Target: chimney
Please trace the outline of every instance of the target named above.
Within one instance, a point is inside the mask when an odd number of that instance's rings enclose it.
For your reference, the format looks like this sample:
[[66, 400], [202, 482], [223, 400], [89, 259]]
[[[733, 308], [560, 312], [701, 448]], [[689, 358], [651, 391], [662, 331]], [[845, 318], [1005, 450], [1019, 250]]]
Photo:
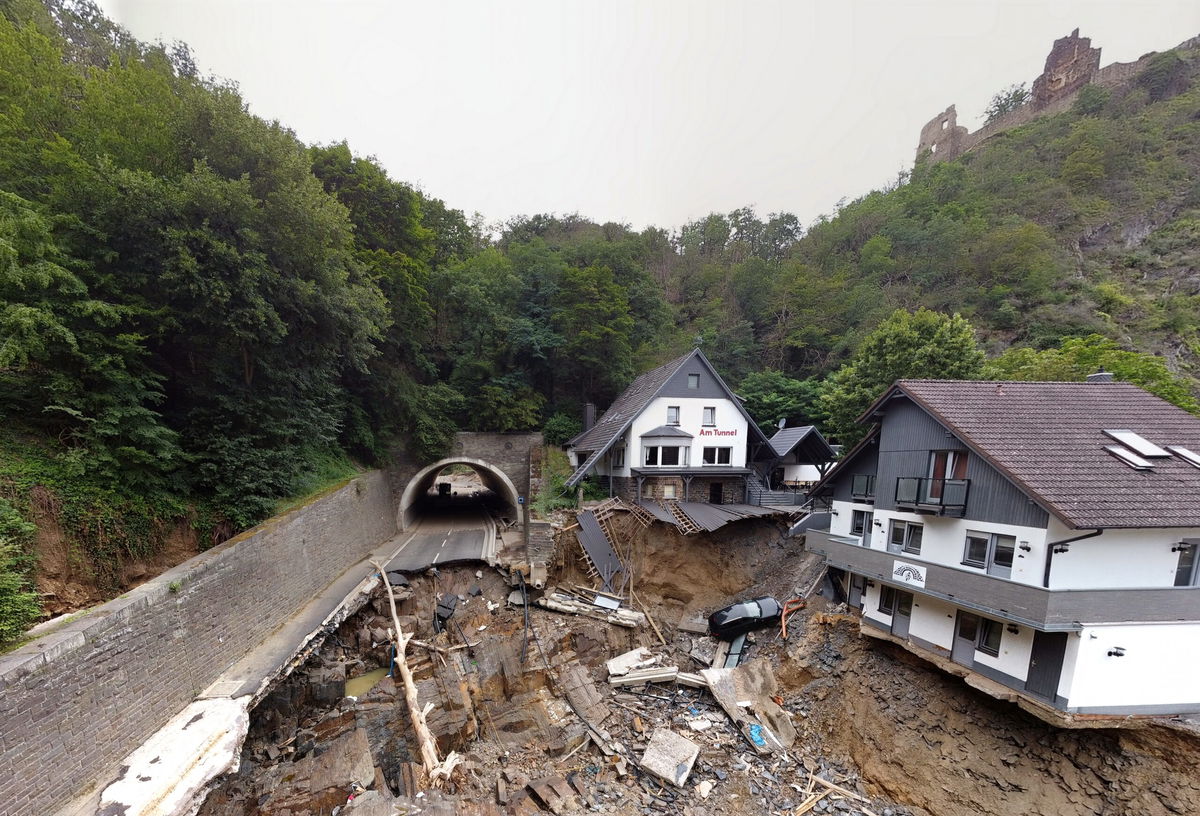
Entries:
[[1114, 381], [1113, 373], [1104, 371], [1102, 368], [1095, 373], [1091, 374], [1086, 377], [1086, 381], [1089, 383], [1110, 383]]
[[584, 408], [583, 427], [583, 431], [585, 432], [591, 429], [596, 424], [596, 405], [590, 402], [585, 404]]

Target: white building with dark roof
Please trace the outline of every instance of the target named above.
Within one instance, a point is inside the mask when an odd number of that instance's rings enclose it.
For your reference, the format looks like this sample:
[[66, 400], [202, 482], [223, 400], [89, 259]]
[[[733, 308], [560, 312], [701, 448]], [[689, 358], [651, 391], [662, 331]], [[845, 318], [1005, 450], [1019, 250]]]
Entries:
[[832, 499], [830, 530], [807, 532], [807, 545], [841, 572], [850, 604], [861, 609], [863, 633], [897, 641], [979, 686], [1044, 716], [1164, 715], [1200, 711], [1200, 558], [1200, 419], [1126, 382], [1056, 383], [903, 380], [893, 385], [859, 420], [875, 427], [817, 486], [814, 492]]
[[[566, 485], [574, 488], [590, 475], [605, 483], [612, 494], [627, 500], [665, 500], [726, 505], [767, 503], [755, 500], [768, 490], [763, 478], [777, 459], [769, 441], [699, 348], [637, 377], [595, 424], [567, 443], [574, 471]], [[804, 436], [803, 455], [811, 451], [815, 461], [826, 462], [833, 454], [819, 433], [813, 429]]]

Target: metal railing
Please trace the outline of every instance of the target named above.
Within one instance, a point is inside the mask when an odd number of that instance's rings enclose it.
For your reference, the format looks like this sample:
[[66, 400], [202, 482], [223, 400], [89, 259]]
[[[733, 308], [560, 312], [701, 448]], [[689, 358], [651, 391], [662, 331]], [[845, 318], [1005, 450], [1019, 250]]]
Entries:
[[857, 474], [852, 477], [851, 490], [852, 498], [859, 499], [873, 499], [875, 496], [876, 475], [872, 474]]
[[962, 509], [966, 507], [970, 483], [969, 479], [939, 479], [923, 477], [897, 477], [895, 504], [911, 506]]

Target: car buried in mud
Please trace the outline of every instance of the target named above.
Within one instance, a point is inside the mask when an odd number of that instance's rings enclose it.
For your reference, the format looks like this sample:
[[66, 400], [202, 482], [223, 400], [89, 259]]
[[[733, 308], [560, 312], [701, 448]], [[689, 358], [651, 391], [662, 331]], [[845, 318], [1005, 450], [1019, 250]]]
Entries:
[[712, 613], [707, 620], [710, 634], [722, 640], [731, 640], [754, 629], [780, 625], [782, 606], [772, 597], [765, 596], [754, 599], [739, 601]]

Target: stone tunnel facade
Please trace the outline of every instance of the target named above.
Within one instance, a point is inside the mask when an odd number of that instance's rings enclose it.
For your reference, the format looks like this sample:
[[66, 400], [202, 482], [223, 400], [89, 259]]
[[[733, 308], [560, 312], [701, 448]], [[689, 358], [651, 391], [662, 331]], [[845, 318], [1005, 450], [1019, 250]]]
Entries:
[[[389, 470], [393, 484], [398, 526], [404, 530], [412, 521], [412, 502], [419, 493], [431, 486], [437, 474], [443, 467], [453, 464], [467, 464], [478, 472], [485, 485], [504, 498], [512, 505], [529, 499], [541, 486], [541, 454], [543, 438], [540, 432], [497, 433], [485, 432], [459, 432], [451, 450], [438, 462], [418, 462], [400, 454], [395, 456]], [[512, 506], [513, 520], [519, 520], [519, 508]]]

